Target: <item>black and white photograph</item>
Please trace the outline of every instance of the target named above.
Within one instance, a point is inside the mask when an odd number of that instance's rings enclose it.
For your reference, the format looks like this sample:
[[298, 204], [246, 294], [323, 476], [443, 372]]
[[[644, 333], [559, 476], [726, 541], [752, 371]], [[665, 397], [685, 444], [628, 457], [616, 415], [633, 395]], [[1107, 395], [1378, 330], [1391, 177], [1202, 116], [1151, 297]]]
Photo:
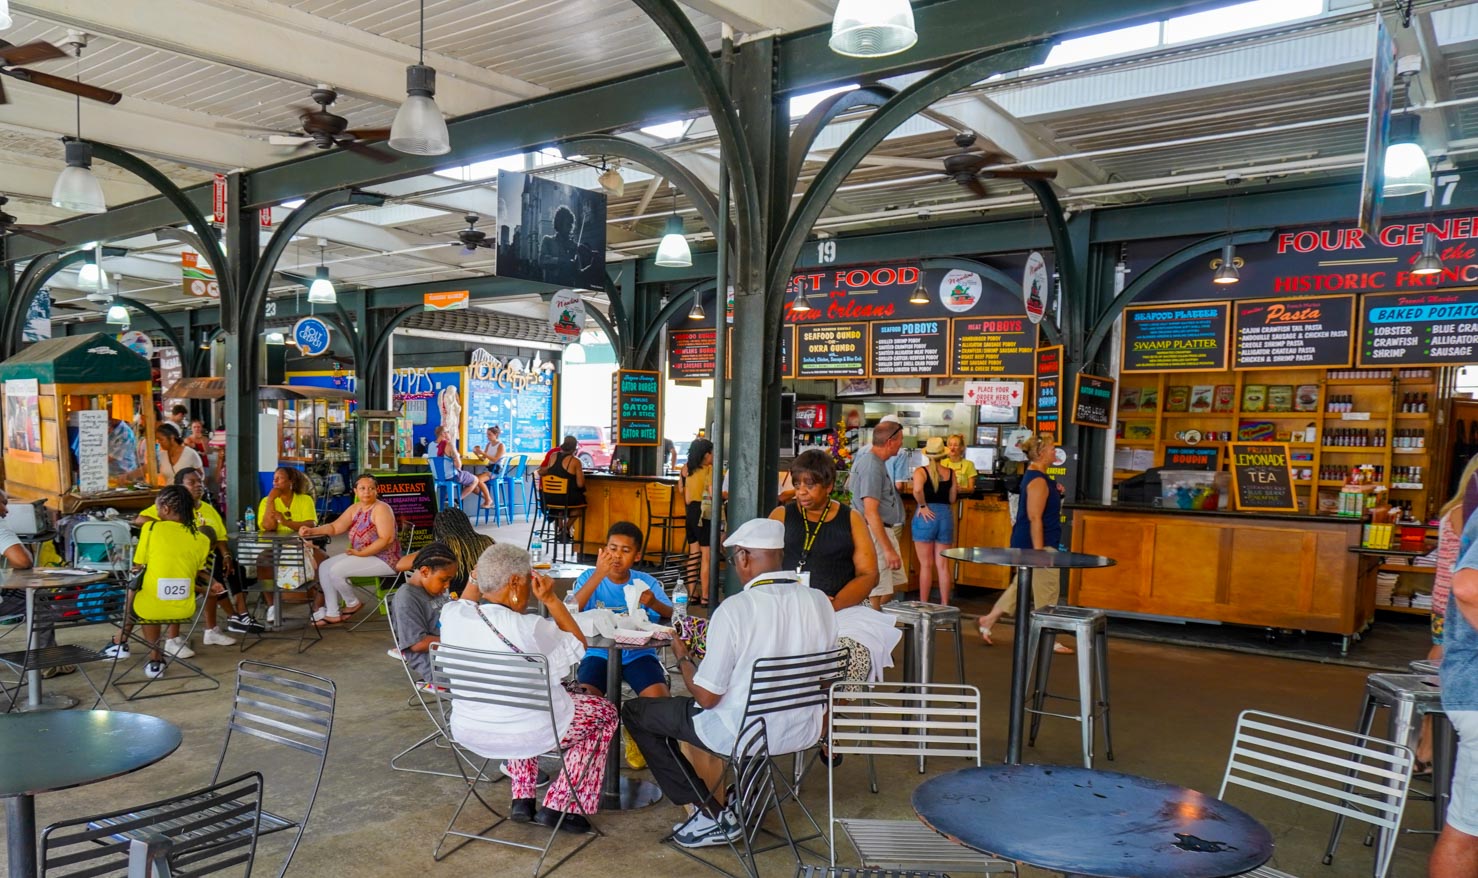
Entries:
[[521, 172], [500, 171], [498, 177], [498, 208], [497, 275], [574, 288], [603, 291], [607, 284], [605, 265], [607, 200], [604, 193], [577, 188]]

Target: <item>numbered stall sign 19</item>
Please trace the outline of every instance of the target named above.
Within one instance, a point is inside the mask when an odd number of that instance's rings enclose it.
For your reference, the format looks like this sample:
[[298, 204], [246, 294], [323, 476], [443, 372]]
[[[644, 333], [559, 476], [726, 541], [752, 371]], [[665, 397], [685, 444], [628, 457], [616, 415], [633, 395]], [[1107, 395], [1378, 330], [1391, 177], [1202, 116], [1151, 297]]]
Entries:
[[819, 264], [827, 265], [835, 263], [837, 256], [837, 250], [836, 241], [831, 239], [823, 240], [817, 242], [817, 260]]

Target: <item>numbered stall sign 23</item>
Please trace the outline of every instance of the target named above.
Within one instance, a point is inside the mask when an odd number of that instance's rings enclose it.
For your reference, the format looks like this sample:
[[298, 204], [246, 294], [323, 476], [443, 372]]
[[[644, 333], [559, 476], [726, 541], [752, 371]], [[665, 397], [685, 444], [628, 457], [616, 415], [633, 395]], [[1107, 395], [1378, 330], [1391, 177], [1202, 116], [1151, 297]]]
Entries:
[[156, 589], [157, 598], [162, 601], [180, 601], [190, 599], [192, 583], [189, 578], [176, 578], [162, 577], [157, 580]]

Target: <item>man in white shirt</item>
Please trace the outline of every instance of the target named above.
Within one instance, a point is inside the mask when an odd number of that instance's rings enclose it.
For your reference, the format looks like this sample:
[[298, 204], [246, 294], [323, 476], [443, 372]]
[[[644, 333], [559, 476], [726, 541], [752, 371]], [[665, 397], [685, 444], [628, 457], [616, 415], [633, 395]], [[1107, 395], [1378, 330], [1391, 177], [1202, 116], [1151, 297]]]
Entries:
[[[691, 697], [640, 698], [624, 703], [623, 718], [627, 732], [636, 742], [664, 793], [675, 804], [697, 806], [696, 812], [673, 834], [676, 843], [692, 848], [718, 845], [738, 839], [742, 830], [733, 812], [719, 803], [677, 745], [681, 741], [721, 757], [731, 754], [746, 709], [754, 663], [760, 659], [814, 653], [836, 647], [836, 617], [824, 593], [804, 585], [792, 571], [783, 571], [784, 524], [763, 517], [744, 523], [723, 544], [732, 551], [731, 562], [746, 585], [740, 593], [724, 600], [712, 614], [707, 631], [707, 652], [700, 668], [681, 639], [673, 641], [679, 667]], [[769, 747], [774, 755], [797, 752], [814, 745], [821, 735], [822, 708], [818, 706], [767, 715], [766, 724]]]

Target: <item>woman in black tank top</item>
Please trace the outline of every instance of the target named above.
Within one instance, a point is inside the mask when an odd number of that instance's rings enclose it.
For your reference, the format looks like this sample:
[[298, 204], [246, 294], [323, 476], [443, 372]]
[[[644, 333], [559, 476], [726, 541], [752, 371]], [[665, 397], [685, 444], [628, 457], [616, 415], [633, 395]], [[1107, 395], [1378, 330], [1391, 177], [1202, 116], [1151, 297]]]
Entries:
[[783, 522], [785, 529], [784, 566], [809, 575], [810, 585], [828, 595], [837, 611], [864, 602], [877, 580], [876, 554], [861, 515], [847, 505], [829, 498], [835, 482], [835, 468], [829, 456], [818, 450], [810, 450], [798, 456], [790, 469], [797, 500], [776, 508], [769, 517]]

